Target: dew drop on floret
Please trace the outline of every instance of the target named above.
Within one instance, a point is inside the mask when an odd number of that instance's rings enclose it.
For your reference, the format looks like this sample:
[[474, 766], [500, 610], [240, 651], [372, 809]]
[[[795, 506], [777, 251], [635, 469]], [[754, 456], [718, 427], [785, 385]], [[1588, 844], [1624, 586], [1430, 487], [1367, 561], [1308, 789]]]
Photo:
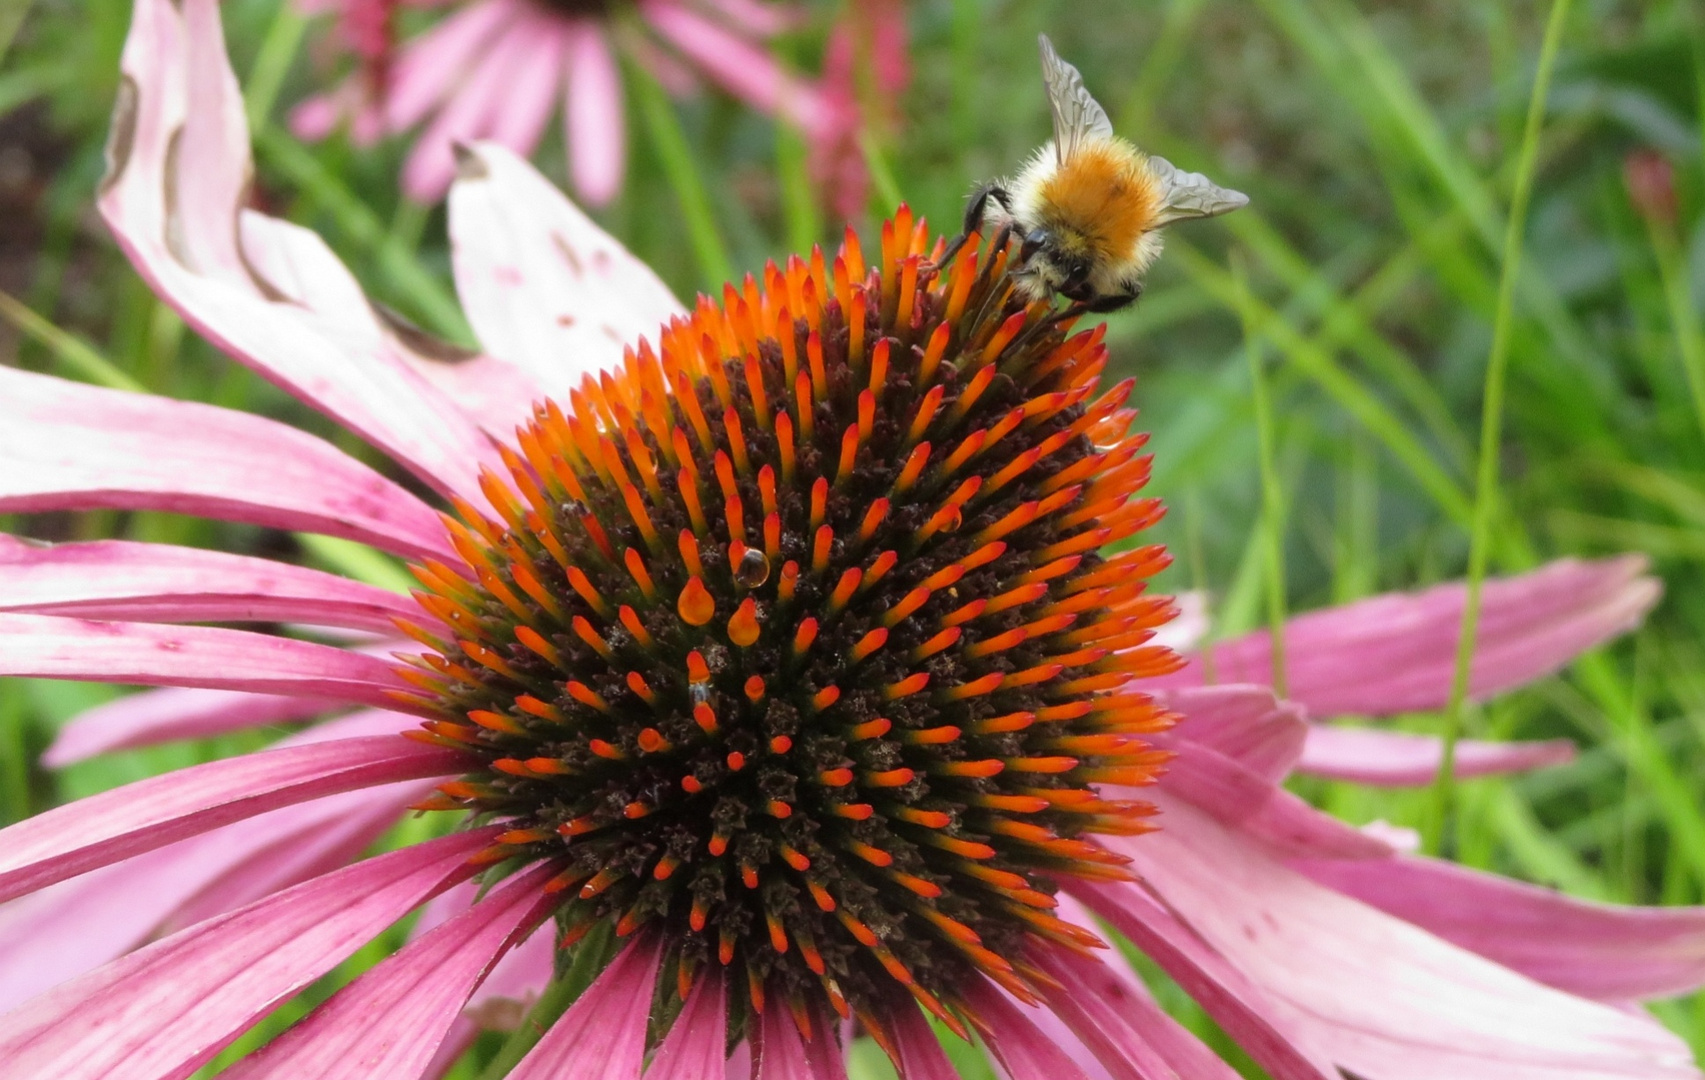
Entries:
[[904, 211], [884, 226], [878, 265], [868, 268], [851, 231], [840, 253], [774, 266], [661, 330], [660, 348], [642, 342], [619, 371], [585, 379], [564, 401], [543, 401], [483, 488], [497, 519], [460, 504], [448, 528], [468, 570], [431, 562], [415, 567], [428, 620], [408, 630], [429, 649], [405, 667], [411, 707], [433, 716], [416, 736], [471, 751], [482, 764], [421, 804], [508, 826], [484, 859], [499, 869], [551, 862], [565, 944], [604, 924], [625, 937], [646, 928], [666, 942], [659, 1015], [670, 1015], [696, 979], [726, 968], [732, 1025], [777, 1002], [798, 1017], [857, 1014], [879, 1036], [883, 1011], [909, 994], [957, 1029], [970, 1014], [956, 989], [978, 972], [1028, 1000], [1047, 982], [1025, 959], [1030, 940], [1093, 948], [1095, 936], [1053, 916], [1059, 879], [1122, 877], [1121, 860], [1093, 842], [1093, 834], [1146, 831], [1150, 806], [1108, 792], [1153, 782], [1166, 757], [1142, 740], [1171, 721], [1129, 682], [1174, 668], [1177, 657], [1148, 639], [1174, 613], [1168, 598], [1145, 595], [1146, 579], [1168, 563], [1163, 550], [1132, 541], [1162, 514], [1158, 501], [1133, 497], [1149, 475], [1124, 383], [1098, 395], [1103, 328], [1071, 334], [1069, 318], [1015, 295], [1006, 243], [972, 244], [935, 273], [925, 227]]

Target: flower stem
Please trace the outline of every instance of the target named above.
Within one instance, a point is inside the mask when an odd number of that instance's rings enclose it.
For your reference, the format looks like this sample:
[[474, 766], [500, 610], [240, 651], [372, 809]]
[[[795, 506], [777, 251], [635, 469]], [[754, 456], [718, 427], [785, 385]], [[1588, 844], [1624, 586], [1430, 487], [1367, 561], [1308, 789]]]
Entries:
[[1441, 756], [1427, 833], [1427, 851], [1437, 854], [1445, 848], [1455, 796], [1454, 764], [1469, 684], [1498, 492], [1503, 402], [1513, 321], [1513, 296], [1519, 274], [1525, 218], [1531, 192], [1549, 82], [1569, 10], [1571, 0], [1554, 0], [1549, 14], [1527, 112], [1504, 238], [1491, 344], [1484, 384], [1480, 445], [1470, 540], [1467, 588], [1450, 695], [1444, 717]]
[[1672, 330], [1677, 342], [1701, 434], [1705, 436], [1705, 337], [1701, 333], [1698, 314], [1692, 306], [1689, 275], [1685, 259], [1674, 234], [1664, 223], [1648, 220], [1648, 228], [1669, 312]]
[[62, 363], [88, 381], [109, 388], [145, 393], [144, 387], [80, 337], [60, 328], [8, 293], [0, 290], [0, 318], [49, 349]]
[[1249, 301], [1246, 271], [1241, 253], [1233, 251], [1232, 271], [1242, 324], [1245, 350], [1250, 367], [1252, 404], [1257, 428], [1258, 463], [1262, 497], [1261, 525], [1264, 551], [1267, 609], [1270, 636], [1272, 683], [1275, 693], [1282, 698], [1288, 694], [1285, 666], [1284, 627], [1286, 619], [1286, 586], [1283, 542], [1284, 522], [1283, 494], [1277, 473], [1275, 439], [1270, 397], [1263, 357], [1263, 343], [1253, 306]]
[[283, 4], [268, 30], [252, 67], [244, 91], [247, 118], [251, 129], [259, 129], [267, 123], [284, 80], [297, 54], [307, 26], [307, 20], [289, 4]]
[[478, 1080], [499, 1080], [509, 1074], [551, 1027], [587, 989], [608, 961], [613, 934], [610, 922], [603, 921], [593, 928], [575, 949], [568, 971], [551, 981], [522, 1022], [479, 1075]]
[[[628, 63], [627, 68], [637, 105], [653, 148], [676, 197], [696, 259], [707, 284], [717, 286], [733, 280], [734, 272], [725, 244], [718, 229], [709, 197], [682, 127], [662, 88], [640, 63]], [[720, 295], [720, 288], [712, 288], [713, 294]]]

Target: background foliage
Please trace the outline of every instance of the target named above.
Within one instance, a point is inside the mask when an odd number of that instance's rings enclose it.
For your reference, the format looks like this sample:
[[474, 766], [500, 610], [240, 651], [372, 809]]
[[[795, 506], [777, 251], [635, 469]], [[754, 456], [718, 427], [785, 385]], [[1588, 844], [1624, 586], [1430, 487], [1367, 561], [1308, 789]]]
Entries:
[[[1508, 210], [1548, 4], [1430, 0], [1144, 0], [1116, 5], [1008, 0], [921, 0], [910, 5], [914, 76], [897, 127], [867, 140], [874, 192], [866, 227], [900, 197], [950, 227], [972, 182], [1011, 170], [1047, 133], [1033, 40], [1044, 29], [1079, 67], [1123, 134], [1253, 196], [1251, 207], [1219, 223], [1175, 229], [1141, 304], [1112, 321], [1116, 375], [1134, 374], [1157, 462], [1152, 486], [1173, 508], [1161, 531], [1180, 557], [1166, 585], [1210, 590], [1216, 635], [1260, 623], [1270, 574], [1258, 525], [1277, 520], [1283, 537], [1282, 596], [1293, 611], [1459, 576], [1467, 562], [1480, 412]], [[1491, 737], [1573, 736], [1584, 749], [1577, 763], [1524, 777], [1462, 783], [1448, 847], [1460, 860], [1600, 899], [1697, 904], [1705, 879], [1705, 343], [1698, 313], [1705, 291], [1705, 11], [1685, 0], [1579, 0], [1565, 23], [1544, 121], [1510, 328], [1509, 387], [1490, 549], [1493, 572], [1514, 572], [1556, 555], [1646, 551], [1668, 590], [1645, 630], [1467, 718], [1467, 733]], [[127, 0], [6, 0], [0, 29], [0, 362], [279, 416], [376, 457], [185, 331], [119, 257], [90, 206], [129, 7]], [[439, 332], [467, 340], [449, 283], [442, 213], [400, 202], [394, 184], [403, 146], [359, 156], [341, 141], [303, 147], [281, 129], [283, 111], [328, 74], [323, 32], [268, 0], [228, 0], [226, 28], [256, 129], [259, 202], [323, 233], [375, 295]], [[795, 140], [726, 100], [710, 96], [673, 107], [717, 235], [737, 273], [839, 234], [816, 201]], [[31, 763], [65, 717], [116, 692], [100, 685], [0, 681], [0, 822], [161, 770], [259, 745], [259, 734], [117, 754], [50, 775]], [[336, 544], [146, 512], [1, 518], [0, 528], [53, 539], [116, 536], [263, 552], [383, 579], [396, 568]], [[720, 284], [685, 237], [678, 187], [630, 93], [634, 148], [626, 191], [600, 219], [685, 296]], [[1351, 820], [1428, 826], [1432, 795], [1309, 782], [1303, 793]], [[1248, 349], [1257, 350], [1273, 405], [1277, 514], [1264, 518]], [[1631, 202], [1624, 166], [1637, 153], [1656, 153], [1672, 172], [1676, 211]], [[835, 7], [823, 1], [779, 48], [803, 70], [814, 70]], [[1666, 1003], [1659, 1014], [1705, 1053], [1705, 999]], [[1180, 994], [1168, 1002], [1201, 1031], [1211, 1027]], [[537, 160], [561, 181], [561, 146], [547, 145]], [[1400, 719], [1408, 730], [1440, 731], [1439, 716]], [[459, 1070], [472, 1077], [493, 1048], [482, 1044]], [[383, 942], [345, 966], [343, 977], [374, 960]], [[858, 1069], [880, 1076], [879, 1055], [859, 1054]]]

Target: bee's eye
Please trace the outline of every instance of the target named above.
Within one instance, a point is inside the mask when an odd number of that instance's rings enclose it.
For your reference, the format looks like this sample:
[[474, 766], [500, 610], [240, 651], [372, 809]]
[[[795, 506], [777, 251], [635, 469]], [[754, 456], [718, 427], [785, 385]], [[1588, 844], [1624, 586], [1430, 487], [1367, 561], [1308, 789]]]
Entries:
[[1021, 260], [1027, 261], [1045, 247], [1049, 246], [1051, 242], [1051, 236], [1044, 230], [1039, 228], [1032, 230], [1023, 237], [1020, 256]]

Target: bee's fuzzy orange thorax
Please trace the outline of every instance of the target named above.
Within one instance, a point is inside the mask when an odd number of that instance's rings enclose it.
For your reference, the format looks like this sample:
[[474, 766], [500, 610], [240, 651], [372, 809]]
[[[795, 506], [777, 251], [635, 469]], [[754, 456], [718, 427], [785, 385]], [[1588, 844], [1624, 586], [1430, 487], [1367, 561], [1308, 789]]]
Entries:
[[1142, 235], [1154, 228], [1162, 206], [1162, 193], [1142, 154], [1126, 140], [1114, 138], [1083, 144], [1043, 182], [1036, 205], [1042, 222], [1067, 246], [1083, 245], [1080, 253], [1097, 262], [1131, 258]]

